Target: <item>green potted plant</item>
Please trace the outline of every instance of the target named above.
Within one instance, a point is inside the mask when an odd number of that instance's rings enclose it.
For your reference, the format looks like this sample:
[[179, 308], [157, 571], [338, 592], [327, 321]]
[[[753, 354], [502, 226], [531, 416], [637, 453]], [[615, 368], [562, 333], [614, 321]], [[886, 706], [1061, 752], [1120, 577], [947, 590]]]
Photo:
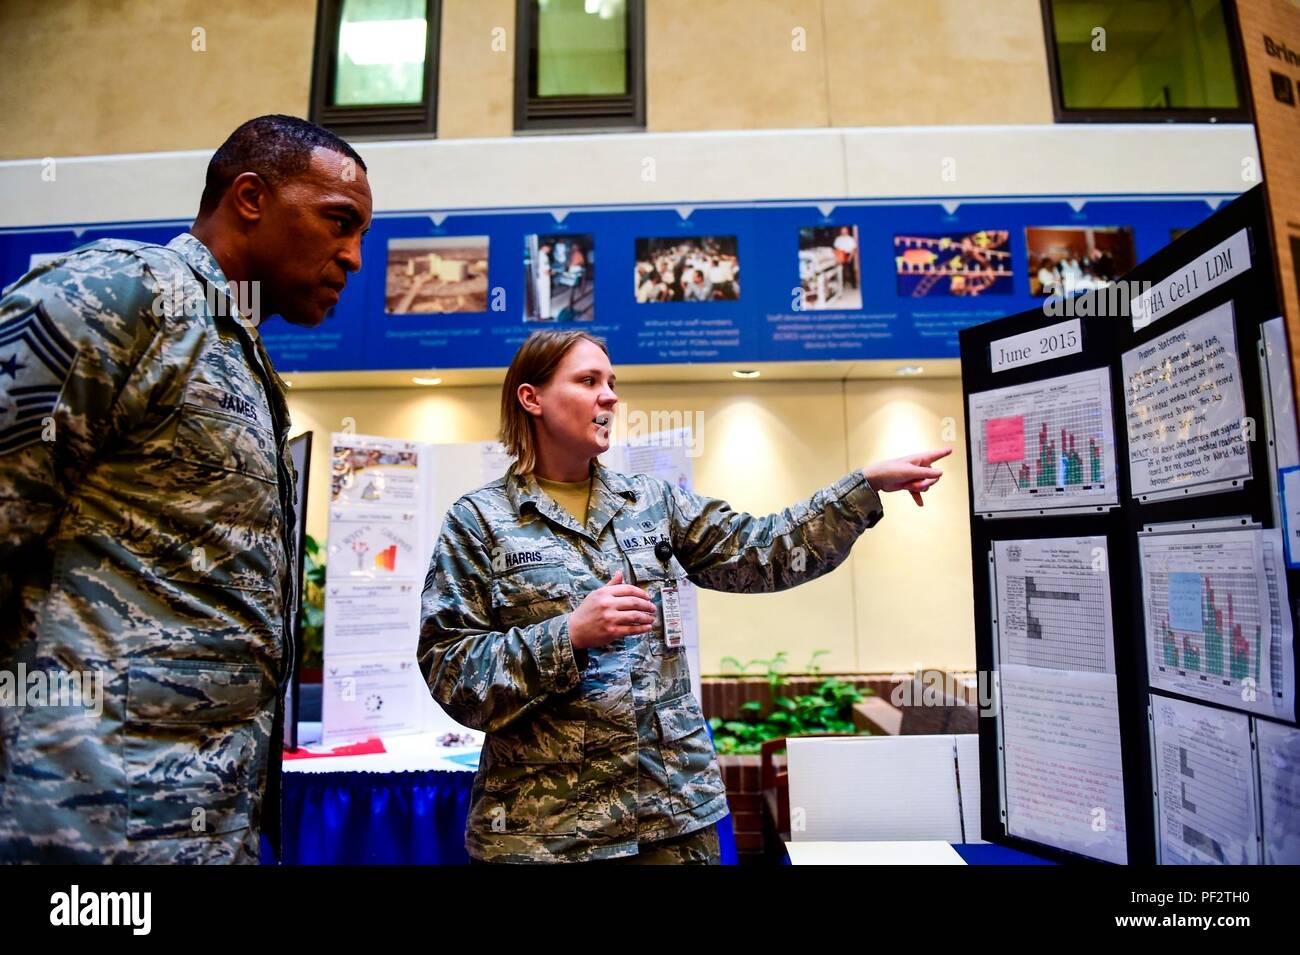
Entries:
[[324, 609], [326, 570], [323, 547], [309, 534], [305, 536], [304, 555], [304, 574], [301, 613], [302, 645], [300, 649], [299, 671], [302, 682], [318, 684], [322, 680]]
[[[736, 719], [711, 718], [709, 722], [714, 732], [714, 746], [720, 755], [758, 754], [764, 741], [785, 736], [827, 733], [857, 733], [852, 716], [853, 706], [873, 693], [839, 677], [827, 676], [808, 693], [791, 696], [785, 693], [790, 681], [783, 669], [787, 659], [786, 651], [781, 651], [769, 660], [756, 659], [743, 664], [733, 657], [723, 658], [722, 665], [738, 670], [741, 676], [755, 665], [764, 665], [772, 696], [772, 708], [764, 714], [762, 702], [752, 700], [741, 704], [742, 715]], [[830, 651], [816, 650], [805, 671], [816, 676], [821, 672], [817, 659]]]

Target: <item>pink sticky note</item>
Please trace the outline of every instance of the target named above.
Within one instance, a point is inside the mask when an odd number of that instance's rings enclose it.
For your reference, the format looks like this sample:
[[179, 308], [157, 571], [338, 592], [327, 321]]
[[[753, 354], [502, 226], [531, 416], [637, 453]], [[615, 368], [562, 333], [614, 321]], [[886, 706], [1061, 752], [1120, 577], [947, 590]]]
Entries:
[[987, 459], [988, 463], [1014, 462], [1024, 460], [1024, 416], [1001, 417], [986, 420], [985, 441]]

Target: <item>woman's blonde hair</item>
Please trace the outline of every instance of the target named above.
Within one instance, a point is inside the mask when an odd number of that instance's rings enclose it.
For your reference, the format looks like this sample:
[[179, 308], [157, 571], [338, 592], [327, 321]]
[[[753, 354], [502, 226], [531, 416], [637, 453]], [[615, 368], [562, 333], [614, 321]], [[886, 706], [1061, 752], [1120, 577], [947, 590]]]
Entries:
[[536, 466], [536, 449], [533, 417], [525, 411], [518, 398], [519, 386], [526, 383], [541, 387], [548, 382], [569, 350], [580, 341], [587, 341], [597, 345], [609, 356], [606, 340], [582, 331], [548, 329], [535, 332], [527, 338], [516, 354], [507, 371], [502, 389], [499, 439], [509, 454], [516, 459], [515, 473], [530, 474]]

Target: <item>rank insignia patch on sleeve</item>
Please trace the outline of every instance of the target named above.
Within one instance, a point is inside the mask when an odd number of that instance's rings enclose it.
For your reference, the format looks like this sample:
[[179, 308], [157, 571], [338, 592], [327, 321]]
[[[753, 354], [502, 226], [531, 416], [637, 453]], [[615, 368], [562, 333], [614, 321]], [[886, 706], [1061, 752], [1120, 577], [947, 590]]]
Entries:
[[22, 449], [40, 439], [45, 419], [52, 415], [61, 390], [69, 375], [77, 350], [37, 303], [13, 320], [0, 325], [0, 454]]

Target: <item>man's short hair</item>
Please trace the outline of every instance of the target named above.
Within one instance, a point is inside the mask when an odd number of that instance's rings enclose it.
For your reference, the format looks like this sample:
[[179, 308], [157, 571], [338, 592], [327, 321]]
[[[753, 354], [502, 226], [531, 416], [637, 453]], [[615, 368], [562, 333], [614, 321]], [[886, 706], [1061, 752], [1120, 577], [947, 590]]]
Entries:
[[209, 162], [199, 212], [203, 215], [214, 211], [234, 179], [245, 172], [254, 172], [273, 186], [307, 172], [314, 148], [324, 148], [351, 158], [364, 172], [367, 167], [362, 159], [349, 144], [332, 132], [305, 120], [285, 115], [273, 114], [254, 118], [240, 125], [216, 151]]

